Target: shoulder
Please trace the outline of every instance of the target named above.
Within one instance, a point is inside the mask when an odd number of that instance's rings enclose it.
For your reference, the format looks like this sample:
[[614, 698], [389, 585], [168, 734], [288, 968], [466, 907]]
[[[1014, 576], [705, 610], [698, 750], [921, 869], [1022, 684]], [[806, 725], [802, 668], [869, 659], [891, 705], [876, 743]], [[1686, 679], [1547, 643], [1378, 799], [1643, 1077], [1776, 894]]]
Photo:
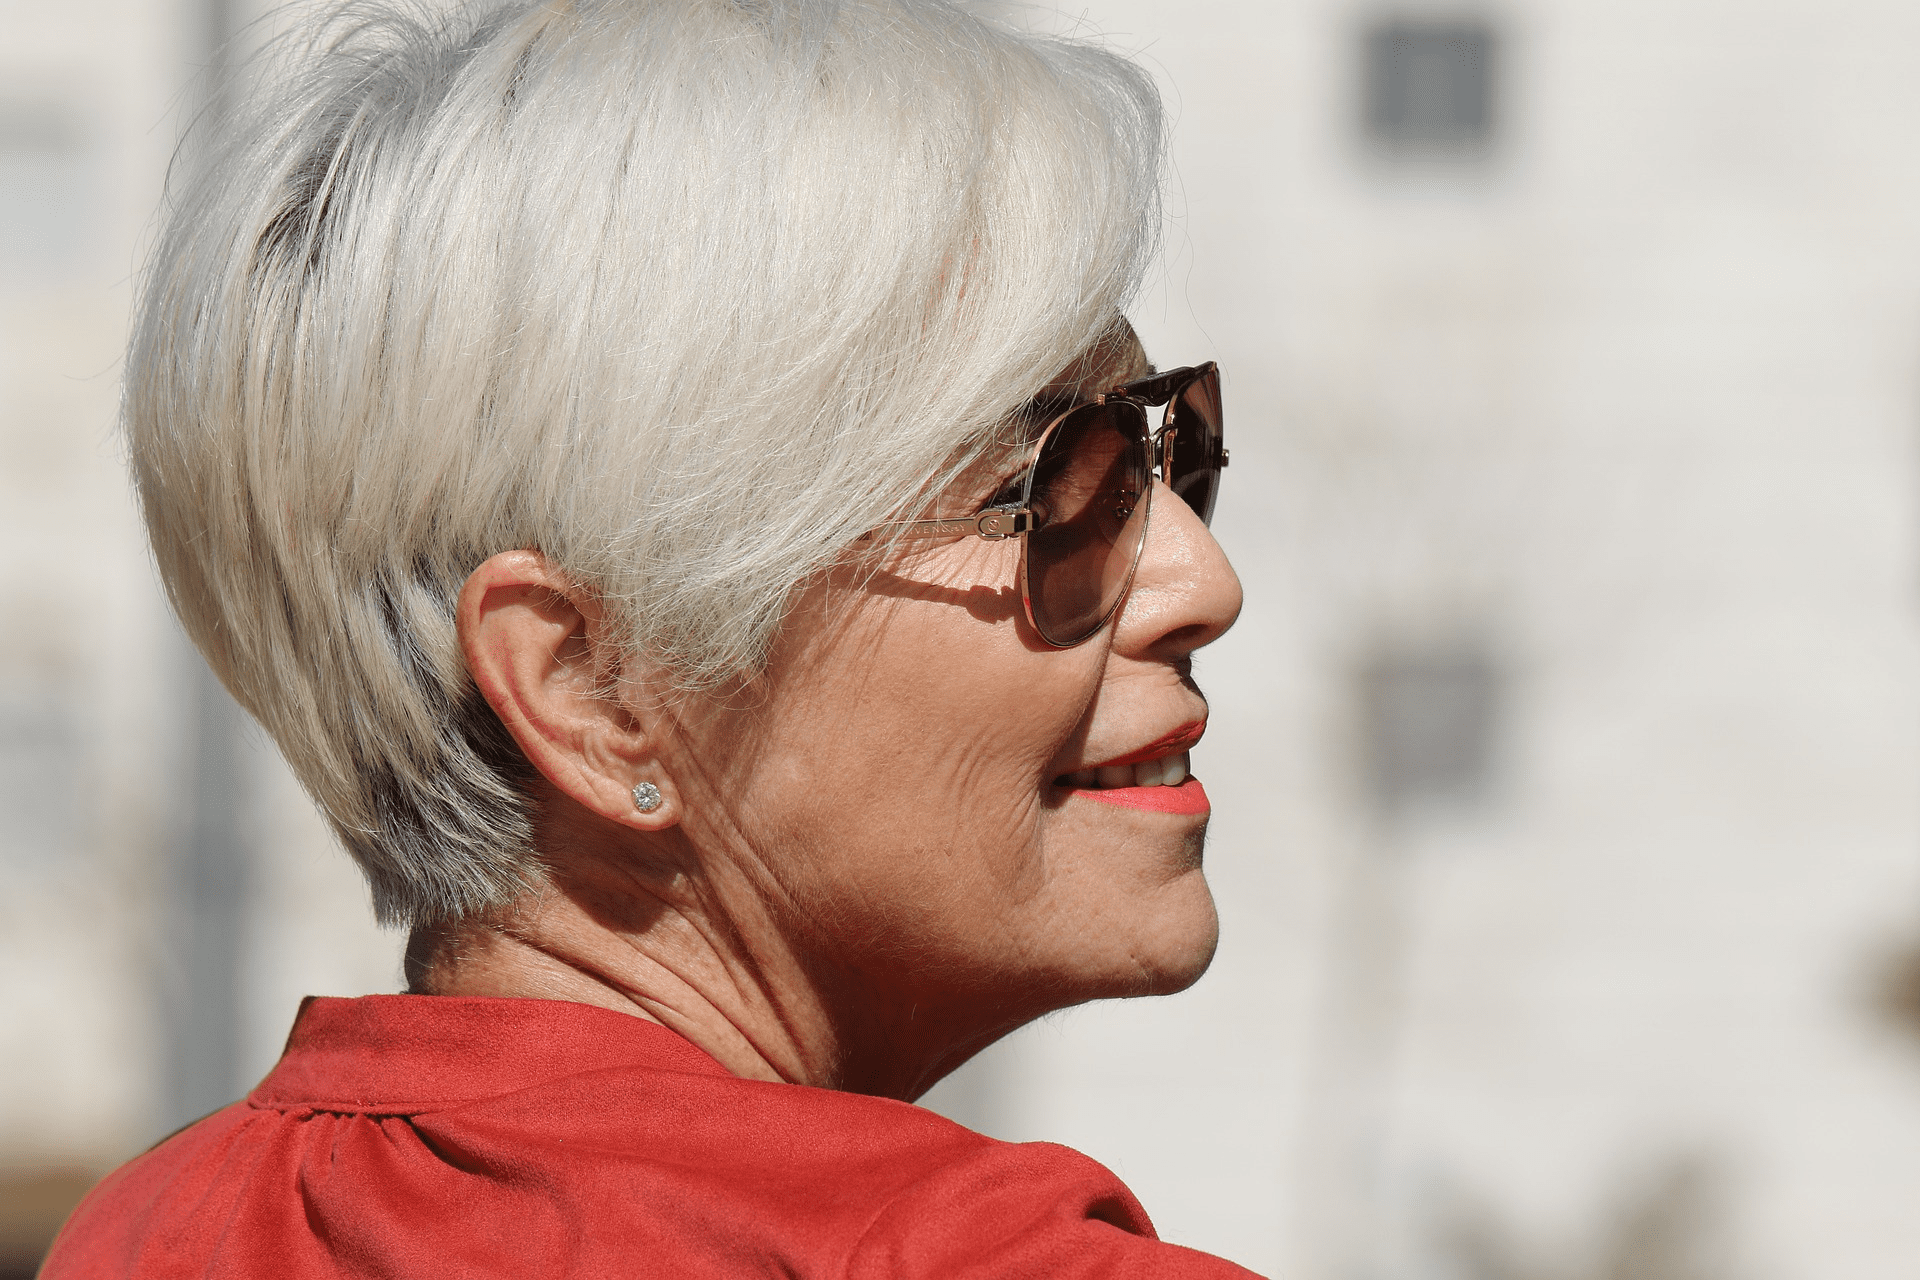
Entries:
[[[788, 1085], [744, 1081], [702, 1064], [633, 1050], [619, 1063], [557, 1073], [543, 1066], [517, 1077], [494, 1057], [484, 1073], [495, 1092], [401, 1103], [350, 1064], [278, 1075], [248, 1100], [194, 1125], [111, 1176], [76, 1213], [42, 1272], [50, 1280], [227, 1272], [315, 1280], [370, 1273], [398, 1277], [588, 1273], [676, 1276], [768, 1274], [853, 1280], [1011, 1276], [1245, 1277], [1232, 1265], [1158, 1241], [1137, 1201], [1108, 1169], [1063, 1146], [1001, 1143], [906, 1103]], [[429, 1092], [435, 1073], [407, 1071], [404, 1082], [417, 1098]]]
[[1058, 1280], [1076, 1277], [1155, 1277], [1164, 1280], [1225, 1280], [1254, 1274], [1221, 1259], [1160, 1241], [1142, 1207], [1121, 1180], [1098, 1162], [1069, 1148], [1048, 1143], [1009, 1144], [985, 1140], [983, 1145], [927, 1173], [882, 1208], [856, 1246], [847, 1269], [848, 1280], [880, 1280], [884, 1277], [1045, 1276]]
[[241, 1185], [260, 1148], [248, 1135], [266, 1117], [244, 1103], [235, 1103], [179, 1131], [105, 1177], [75, 1209], [49, 1253], [40, 1275], [47, 1280], [69, 1277], [148, 1274], [162, 1268], [155, 1254], [196, 1253], [208, 1242], [195, 1237], [219, 1221], [224, 1205]]

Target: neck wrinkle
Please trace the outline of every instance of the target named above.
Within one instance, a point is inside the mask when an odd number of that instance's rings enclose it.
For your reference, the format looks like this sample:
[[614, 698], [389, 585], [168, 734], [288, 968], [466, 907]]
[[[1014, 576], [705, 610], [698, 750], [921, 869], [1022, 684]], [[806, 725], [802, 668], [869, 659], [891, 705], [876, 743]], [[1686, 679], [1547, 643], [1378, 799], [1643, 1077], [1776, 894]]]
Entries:
[[766, 980], [740, 981], [753, 967], [713, 946], [715, 931], [704, 929], [681, 910], [661, 902], [637, 931], [604, 923], [564, 891], [551, 891], [517, 905], [506, 918], [470, 921], [433, 931], [431, 959], [422, 964], [410, 990], [429, 995], [562, 1000], [604, 1008], [656, 1023], [678, 1033], [741, 1078], [832, 1086], [811, 1067], [805, 1036], [792, 1018], [781, 1017]]

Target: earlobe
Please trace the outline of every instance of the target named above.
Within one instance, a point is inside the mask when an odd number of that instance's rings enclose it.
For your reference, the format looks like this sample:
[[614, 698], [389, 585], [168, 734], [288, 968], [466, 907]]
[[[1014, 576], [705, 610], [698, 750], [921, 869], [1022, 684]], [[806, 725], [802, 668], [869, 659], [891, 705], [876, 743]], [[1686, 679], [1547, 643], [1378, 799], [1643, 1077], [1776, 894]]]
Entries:
[[622, 762], [621, 776], [628, 782], [619, 813], [605, 815], [634, 830], [656, 832], [679, 825], [683, 815], [680, 795], [657, 757], [649, 750], [645, 755], [630, 758]]
[[[649, 724], [607, 690], [621, 664], [609, 660], [598, 599], [572, 582], [537, 551], [519, 550], [494, 555], [474, 570], [463, 587], [456, 609], [456, 624], [463, 655], [478, 688], [534, 768], [565, 796], [605, 819], [636, 830], [660, 831], [679, 822], [677, 797], [659, 759]], [[653, 788], [653, 807], [640, 806], [637, 791], [643, 781]]]
[[677, 791], [662, 772], [656, 768], [648, 770], [648, 776], [636, 782], [629, 790], [630, 808], [622, 824], [637, 830], [656, 831], [679, 825], [683, 815]]

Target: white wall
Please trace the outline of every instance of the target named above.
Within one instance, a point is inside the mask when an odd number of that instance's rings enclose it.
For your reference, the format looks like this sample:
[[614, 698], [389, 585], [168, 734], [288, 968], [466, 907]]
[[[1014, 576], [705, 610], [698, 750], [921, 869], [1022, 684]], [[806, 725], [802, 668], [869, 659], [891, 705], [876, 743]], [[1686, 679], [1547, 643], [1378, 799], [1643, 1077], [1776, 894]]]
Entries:
[[[1920, 674], [1915, 662], [1914, 421], [1920, 339], [1920, 154], [1903, 143], [1920, 111], [1920, 11], [1888, 5], [1540, 2], [1491, 9], [1507, 39], [1506, 137], [1490, 164], [1396, 169], [1354, 145], [1355, 31], [1375, 9], [1336, 4], [1090, 5], [1086, 14], [1163, 70], [1176, 111], [1175, 267], [1141, 311], [1150, 348], [1169, 362], [1223, 361], [1234, 458], [1216, 526], [1247, 580], [1248, 614], [1199, 672], [1215, 701], [1214, 729], [1194, 760], [1217, 805], [1209, 859], [1228, 934], [1212, 975], [1176, 1000], [1071, 1013], [994, 1049], [956, 1093], [993, 1131], [1073, 1141], [1126, 1173], [1168, 1235], [1285, 1276], [1491, 1275], [1503, 1248], [1558, 1275], [1598, 1274], [1636, 1195], [1662, 1194], [1715, 1275], [1908, 1277], [1920, 1246], [1920, 1057], [1870, 1007], [1876, 960], [1920, 918]], [[1511, 673], [1502, 787], [1486, 809], [1408, 826], [1377, 822], [1356, 790], [1351, 667], [1371, 642], [1465, 633], [1491, 634]]]

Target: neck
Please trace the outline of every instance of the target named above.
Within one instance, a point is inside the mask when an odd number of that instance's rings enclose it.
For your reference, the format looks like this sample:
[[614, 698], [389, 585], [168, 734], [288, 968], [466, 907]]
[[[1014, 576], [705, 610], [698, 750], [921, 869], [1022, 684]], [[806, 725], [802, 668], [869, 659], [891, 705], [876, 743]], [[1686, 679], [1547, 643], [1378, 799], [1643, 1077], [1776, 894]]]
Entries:
[[809, 1050], [820, 1038], [786, 1024], [766, 983], [734, 981], [727, 959], [710, 945], [696, 918], [664, 909], [642, 930], [608, 927], [564, 890], [548, 889], [493, 917], [433, 931], [417, 931], [409, 944], [410, 955], [420, 954], [409, 988], [419, 993], [448, 996], [554, 999], [593, 1005], [653, 1021], [679, 1033], [739, 1077], [815, 1084], [831, 1073], [830, 1063]]
[[899, 977], [912, 966], [895, 964], [890, 981], [873, 981], [800, 946], [768, 910], [764, 896], [673, 849], [664, 856], [640, 856], [629, 846], [618, 860], [567, 841], [548, 886], [492, 916], [414, 932], [408, 947], [409, 989], [423, 995], [557, 999], [599, 1006], [657, 1022], [683, 1036], [737, 1076], [913, 1099], [981, 1048], [1032, 1016], [916, 989]]

